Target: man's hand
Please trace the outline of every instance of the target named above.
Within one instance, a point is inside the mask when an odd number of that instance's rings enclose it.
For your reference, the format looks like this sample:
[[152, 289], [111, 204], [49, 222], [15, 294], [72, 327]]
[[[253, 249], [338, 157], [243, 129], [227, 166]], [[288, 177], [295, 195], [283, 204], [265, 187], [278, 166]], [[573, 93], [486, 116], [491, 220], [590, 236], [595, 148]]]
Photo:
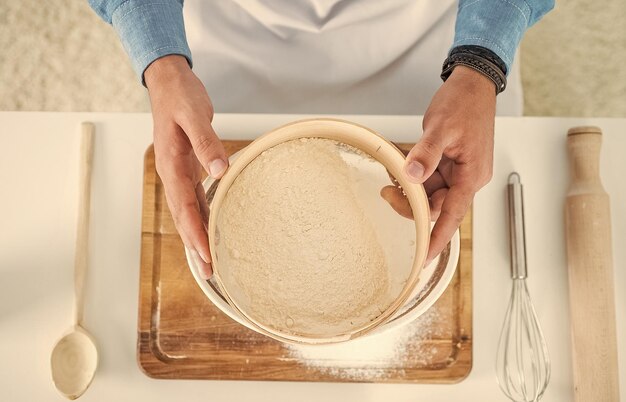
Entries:
[[432, 220], [437, 220], [431, 235], [430, 246], [427, 261], [431, 260], [443, 250], [461, 223], [476, 192], [490, 181], [492, 176], [493, 160], [494, 126], [496, 99], [494, 83], [482, 74], [464, 66], [457, 66], [449, 78], [438, 90], [425, 114], [423, 122], [423, 135], [420, 140], [409, 153], [406, 159], [405, 172], [410, 181], [424, 184], [430, 203]]
[[196, 261], [201, 275], [208, 279], [212, 273], [207, 231], [208, 211], [205, 195], [201, 182], [201, 175], [203, 167], [213, 178], [221, 178], [229, 164], [223, 146], [212, 128], [213, 106], [202, 83], [193, 73], [184, 57], [173, 55], [156, 60], [146, 70], [144, 75], [150, 96], [154, 126], [154, 144], [156, 169], [164, 185], [167, 201], [177, 229], [183, 241]]

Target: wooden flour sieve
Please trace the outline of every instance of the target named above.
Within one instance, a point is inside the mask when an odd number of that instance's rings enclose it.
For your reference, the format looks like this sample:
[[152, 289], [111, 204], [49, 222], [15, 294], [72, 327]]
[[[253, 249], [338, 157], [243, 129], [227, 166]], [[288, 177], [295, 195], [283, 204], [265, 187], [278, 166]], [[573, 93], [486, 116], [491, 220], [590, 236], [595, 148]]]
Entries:
[[[417, 284], [420, 272], [425, 262], [429, 245], [430, 225], [429, 204], [423, 185], [408, 182], [402, 171], [404, 164], [404, 155], [397, 147], [372, 130], [350, 122], [334, 119], [310, 119], [293, 122], [275, 129], [261, 136], [241, 151], [220, 181], [213, 198], [208, 226], [209, 240], [215, 281], [227, 303], [248, 323], [257, 331], [278, 341], [301, 344], [314, 344], [342, 342], [367, 334], [388, 321], [407, 301]], [[220, 266], [219, 257], [216, 253], [218, 240], [217, 229], [217, 219], [220, 208], [232, 184], [245, 167], [264, 151], [279, 144], [300, 138], [320, 138], [334, 140], [354, 147], [366, 153], [383, 165], [402, 187], [413, 211], [416, 235], [415, 250], [411, 271], [402, 290], [388, 308], [373, 320], [363, 325], [344, 332], [321, 337], [300, 335], [278, 330], [254, 319], [232, 295], [222, 278], [226, 267]]]

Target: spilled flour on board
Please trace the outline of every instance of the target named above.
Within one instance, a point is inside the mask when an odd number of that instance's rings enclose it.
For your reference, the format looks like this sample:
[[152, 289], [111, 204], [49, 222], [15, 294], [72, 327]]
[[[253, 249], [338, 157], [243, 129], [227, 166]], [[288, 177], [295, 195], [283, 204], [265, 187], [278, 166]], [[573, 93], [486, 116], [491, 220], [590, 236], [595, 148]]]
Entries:
[[346, 380], [366, 381], [392, 377], [396, 378], [404, 376], [404, 367], [422, 367], [432, 364], [438, 357], [438, 349], [434, 342], [428, 341], [442, 337], [443, 331], [438, 324], [441, 317], [436, 307], [432, 307], [416, 320], [398, 328], [393, 328], [379, 334], [375, 334], [343, 343], [327, 345], [287, 345], [290, 356], [298, 360], [304, 365], [321, 373]]

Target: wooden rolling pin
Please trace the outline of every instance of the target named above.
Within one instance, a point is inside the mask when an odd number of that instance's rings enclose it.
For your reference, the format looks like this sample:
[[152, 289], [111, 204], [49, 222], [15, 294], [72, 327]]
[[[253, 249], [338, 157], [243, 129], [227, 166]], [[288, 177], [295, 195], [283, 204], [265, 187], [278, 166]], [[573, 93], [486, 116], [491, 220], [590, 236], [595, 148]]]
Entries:
[[596, 401], [619, 402], [619, 388], [612, 255], [612, 250], [609, 197], [602, 185], [599, 174], [599, 164], [602, 133], [598, 127], [575, 127], [568, 131], [567, 141], [571, 180], [568, 191], [565, 209], [570, 306], [575, 400], [581, 402]]

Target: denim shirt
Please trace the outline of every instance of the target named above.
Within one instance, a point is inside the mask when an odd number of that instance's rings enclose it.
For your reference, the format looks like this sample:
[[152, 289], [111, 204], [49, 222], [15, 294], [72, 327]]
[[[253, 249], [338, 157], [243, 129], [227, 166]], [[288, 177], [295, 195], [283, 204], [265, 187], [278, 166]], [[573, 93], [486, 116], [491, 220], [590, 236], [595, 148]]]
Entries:
[[[182, 0], [89, 0], [91, 7], [107, 22], [113, 25], [119, 36], [124, 47], [130, 58], [134, 70], [143, 83], [144, 70], [155, 60], [166, 55], [175, 54], [185, 56], [191, 67], [192, 63], [191, 53], [186, 39], [182, 8]], [[476, 45], [484, 47], [492, 51], [502, 59], [509, 72], [517, 48], [526, 30], [554, 7], [554, 0], [459, 0], [454, 41], [450, 49], [462, 45]]]

